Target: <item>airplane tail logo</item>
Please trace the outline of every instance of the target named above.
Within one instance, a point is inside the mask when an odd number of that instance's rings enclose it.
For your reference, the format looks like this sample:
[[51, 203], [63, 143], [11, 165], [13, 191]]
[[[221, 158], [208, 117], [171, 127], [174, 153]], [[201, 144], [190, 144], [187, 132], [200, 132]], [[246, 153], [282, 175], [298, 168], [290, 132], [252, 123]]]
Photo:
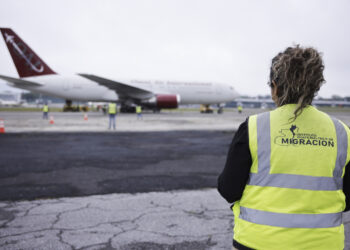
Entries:
[[10, 29], [6, 28], [0, 28], [2, 34], [9, 51], [14, 63], [18, 73], [21, 78], [24, 77], [37, 76], [41, 75], [56, 74], [38, 55], [36, 55], [34, 51], [14, 32]]

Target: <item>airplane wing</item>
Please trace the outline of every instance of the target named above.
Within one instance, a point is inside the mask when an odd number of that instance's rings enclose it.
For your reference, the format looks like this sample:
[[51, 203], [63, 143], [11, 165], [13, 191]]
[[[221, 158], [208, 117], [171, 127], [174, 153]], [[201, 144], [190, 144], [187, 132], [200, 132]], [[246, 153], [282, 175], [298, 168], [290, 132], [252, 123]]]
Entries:
[[116, 81], [104, 78], [95, 75], [87, 74], [77, 74], [83, 77], [98, 83], [99, 84], [105, 86], [110, 89], [116, 91], [119, 97], [123, 98], [144, 99], [148, 99], [154, 96], [154, 93], [140, 88]]
[[0, 75], [0, 79], [2, 79], [13, 84], [14, 84], [15, 87], [20, 87], [18, 88], [25, 87], [36, 87], [43, 86], [39, 83], [30, 81], [18, 78], [9, 77], [9, 76]]

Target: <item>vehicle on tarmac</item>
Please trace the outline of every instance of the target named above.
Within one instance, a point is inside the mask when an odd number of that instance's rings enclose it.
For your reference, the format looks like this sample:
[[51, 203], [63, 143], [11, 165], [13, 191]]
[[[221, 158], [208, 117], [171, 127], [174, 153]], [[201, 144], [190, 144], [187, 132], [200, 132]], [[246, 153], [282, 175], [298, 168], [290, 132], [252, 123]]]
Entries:
[[140, 105], [145, 108], [150, 108], [157, 112], [163, 108], [171, 109], [176, 108], [181, 104], [202, 104], [208, 107], [212, 104], [217, 104], [221, 112], [224, 103], [234, 100], [238, 95], [232, 84], [205, 82], [157, 80], [137, 80], [133, 79], [129, 80], [116, 78], [108, 78], [92, 74], [82, 73], [74, 75], [60, 75], [55, 72], [13, 31], [8, 28], [0, 28], [1, 32], [16, 68], [19, 76], [19, 78], [12, 77], [0, 74], [0, 78], [6, 81], [12, 86], [34, 92], [65, 99], [67, 104], [73, 101], [115, 102], [120, 103], [122, 112], [130, 110], [134, 110], [135, 105]]

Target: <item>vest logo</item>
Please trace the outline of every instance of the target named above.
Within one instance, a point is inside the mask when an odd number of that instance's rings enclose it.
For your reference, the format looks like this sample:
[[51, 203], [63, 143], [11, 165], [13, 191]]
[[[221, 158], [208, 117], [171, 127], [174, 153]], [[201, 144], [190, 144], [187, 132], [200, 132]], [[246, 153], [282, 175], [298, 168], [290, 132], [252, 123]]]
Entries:
[[283, 128], [279, 131], [279, 135], [274, 138], [274, 143], [281, 146], [300, 146], [302, 145], [311, 146], [332, 147], [334, 147], [334, 139], [332, 138], [324, 137], [316, 135], [318, 134], [312, 133], [299, 133], [300, 128], [296, 125], [291, 125], [291, 127], [289, 128]]

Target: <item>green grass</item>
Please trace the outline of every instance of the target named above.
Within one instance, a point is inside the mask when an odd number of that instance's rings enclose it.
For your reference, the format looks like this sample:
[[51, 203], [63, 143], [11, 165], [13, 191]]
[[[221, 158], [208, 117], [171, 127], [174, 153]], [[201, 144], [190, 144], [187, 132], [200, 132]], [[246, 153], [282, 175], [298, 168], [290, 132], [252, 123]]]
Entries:
[[184, 112], [189, 111], [193, 112], [194, 111], [198, 111], [199, 113], [199, 108], [178, 108], [176, 109], [162, 109], [162, 111], [169, 112]]
[[[12, 112], [42, 112], [42, 108], [26, 107], [0, 107], [0, 113], [1, 111]], [[49, 108], [49, 111], [54, 112], [62, 112], [62, 108]]]

